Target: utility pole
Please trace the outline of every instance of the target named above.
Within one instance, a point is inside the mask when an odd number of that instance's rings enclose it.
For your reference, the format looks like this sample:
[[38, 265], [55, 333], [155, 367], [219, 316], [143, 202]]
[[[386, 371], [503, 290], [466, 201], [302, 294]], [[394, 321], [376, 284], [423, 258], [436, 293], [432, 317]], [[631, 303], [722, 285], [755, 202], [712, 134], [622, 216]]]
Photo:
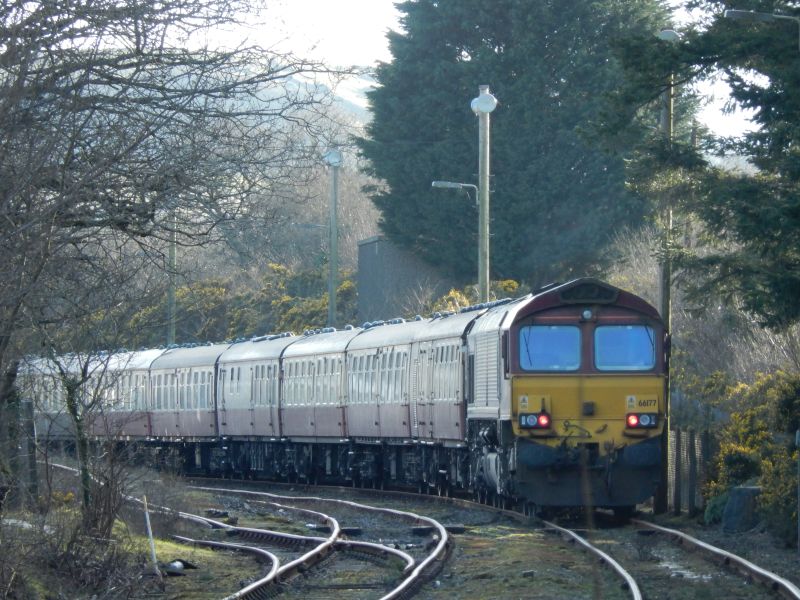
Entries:
[[489, 85], [480, 85], [479, 90], [479, 96], [472, 100], [471, 105], [472, 110], [479, 118], [479, 174], [478, 179], [479, 199], [479, 301], [483, 303], [489, 301], [490, 265], [490, 237], [489, 233], [490, 223], [490, 196], [489, 192], [490, 176], [490, 120], [489, 115], [497, 106], [497, 100], [489, 91]]
[[[671, 199], [667, 197], [664, 209], [664, 219], [662, 239], [662, 255], [660, 280], [659, 284], [661, 304], [660, 310], [665, 332], [669, 333], [671, 329], [671, 280], [672, 276], [671, 245], [671, 237], [673, 222], [673, 215]], [[662, 456], [660, 478], [661, 482], [654, 499], [654, 513], [661, 514], [668, 510], [668, 496], [669, 478], [671, 407], [669, 373], [666, 373], [666, 382], [664, 388], [664, 407], [665, 419], [661, 442], [661, 452]], [[673, 136], [674, 99], [674, 75], [670, 73], [666, 89], [662, 95], [661, 126], [662, 132], [667, 144], [671, 147]], [[671, 43], [679, 42], [679, 36], [674, 30], [662, 30], [658, 36], [661, 40]]]
[[323, 157], [324, 161], [331, 167], [331, 187], [330, 206], [329, 247], [328, 308], [328, 314], [327, 323], [328, 327], [334, 327], [336, 320], [336, 296], [338, 273], [338, 232], [337, 215], [338, 193], [338, 172], [343, 160], [341, 151], [334, 147], [328, 150]]
[[177, 263], [176, 259], [177, 241], [177, 223], [176, 208], [173, 208], [172, 223], [168, 253], [168, 273], [169, 277], [168, 290], [168, 298], [167, 317], [168, 321], [167, 342], [168, 347], [176, 343], [176, 277]]

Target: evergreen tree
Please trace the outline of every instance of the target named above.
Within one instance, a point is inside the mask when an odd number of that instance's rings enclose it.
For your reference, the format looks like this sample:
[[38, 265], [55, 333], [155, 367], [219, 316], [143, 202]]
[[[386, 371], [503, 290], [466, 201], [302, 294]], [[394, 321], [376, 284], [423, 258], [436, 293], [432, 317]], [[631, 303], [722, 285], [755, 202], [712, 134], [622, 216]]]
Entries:
[[488, 84], [500, 103], [491, 121], [491, 248], [492, 278], [512, 278], [536, 284], [595, 272], [602, 265], [598, 256], [621, 226], [638, 226], [649, 210], [645, 200], [626, 189], [622, 157], [603, 152], [581, 133], [597, 113], [604, 92], [617, 88], [622, 73], [612, 56], [611, 43], [635, 31], [652, 36], [667, 21], [660, 1], [497, 0], [491, 4], [474, 0], [412, 0], [399, 4], [404, 32], [389, 33], [393, 62], [380, 65], [377, 72], [378, 87], [369, 94], [374, 116], [365, 138], [358, 141], [370, 173], [386, 182], [387, 187], [373, 190], [373, 199], [382, 214], [381, 226], [387, 237], [411, 249], [449, 273], [468, 281], [474, 280], [477, 249], [477, 211], [474, 200], [454, 191], [431, 189], [431, 180], [477, 181], [477, 120], [468, 107], [480, 84]]
[[[682, 44], [665, 52], [664, 45], [647, 38], [632, 39], [621, 45], [619, 55], [630, 77], [606, 116], [615, 115], [605, 125], [617, 135], [637, 128], [636, 110], [660, 94], [668, 72], [674, 72], [681, 84], [717, 77], [730, 85], [733, 107], [752, 109], [757, 129], [743, 136], [712, 139], [697, 151], [678, 140], [667, 152], [654, 147], [640, 148], [638, 170], [630, 173], [639, 183], [656, 179], [681, 166], [686, 177], [682, 192], [674, 195], [686, 213], [698, 217], [710, 242], [698, 251], [683, 250], [678, 262], [687, 269], [690, 292], [700, 300], [714, 294], [740, 305], [758, 317], [762, 323], [778, 330], [800, 320], [800, 158], [800, 51], [798, 47], [798, 23], [787, 20], [748, 21], [724, 18], [725, 9], [747, 9], [766, 13], [800, 16], [800, 5], [795, 1], [774, 0], [730, 1], [687, 1], [687, 8], [705, 9], [703, 20], [685, 31]], [[706, 158], [713, 151], [747, 157], [754, 168], [747, 172], [714, 168]]]

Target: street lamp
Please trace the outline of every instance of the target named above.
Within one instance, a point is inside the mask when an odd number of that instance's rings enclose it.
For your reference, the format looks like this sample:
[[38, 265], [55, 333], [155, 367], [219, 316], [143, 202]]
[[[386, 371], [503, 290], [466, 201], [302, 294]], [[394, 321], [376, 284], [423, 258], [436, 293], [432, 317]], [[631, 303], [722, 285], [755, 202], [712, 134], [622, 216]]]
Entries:
[[490, 265], [489, 254], [490, 247], [489, 240], [489, 191], [490, 169], [489, 153], [490, 149], [490, 122], [489, 115], [497, 106], [497, 99], [490, 93], [488, 85], [479, 85], [479, 96], [471, 101], [471, 109], [479, 118], [479, 164], [478, 187], [479, 223], [479, 288], [480, 302], [487, 302], [489, 298]]
[[479, 205], [478, 194], [478, 187], [473, 184], [445, 181], [440, 181], [432, 181], [432, 187], [437, 188], [462, 189], [469, 195], [469, 190], [472, 189], [475, 193], [476, 205]]
[[176, 323], [177, 319], [176, 315], [177, 311], [176, 306], [177, 246], [177, 207], [173, 207], [172, 210], [171, 228], [168, 251], [168, 275], [167, 312], [167, 347], [173, 346], [176, 342]]
[[333, 146], [323, 155], [323, 159], [331, 168], [331, 188], [330, 211], [329, 246], [328, 311], [327, 325], [332, 328], [335, 324], [336, 314], [336, 293], [338, 269], [338, 240], [337, 217], [338, 183], [338, 171], [342, 163], [342, 152]]
[[799, 26], [798, 35], [798, 48], [800, 51], [800, 17], [796, 17], [792, 16], [768, 13], [731, 9], [723, 11], [724, 17], [734, 20], [739, 20], [751, 22], [773, 22], [781, 20], [786, 20], [795, 22]]
[[[662, 247], [661, 278], [659, 283], [661, 304], [660, 310], [665, 329], [670, 332], [671, 322], [671, 279], [672, 275], [671, 248], [671, 236], [673, 224], [673, 211], [669, 195], [665, 207]], [[668, 508], [669, 446], [671, 402], [669, 383], [666, 383], [664, 391], [665, 426], [660, 442], [663, 459], [660, 476], [662, 483], [654, 499], [654, 513], [659, 514], [666, 512]], [[667, 87], [662, 94], [661, 129], [668, 146], [672, 144], [673, 133], [674, 101], [674, 74], [670, 72], [667, 83]], [[677, 43], [680, 39], [680, 34], [670, 29], [659, 31], [658, 38], [663, 41], [670, 43]]]
[[[663, 240], [663, 258], [661, 280], [660, 284], [661, 290], [661, 312], [665, 327], [669, 332], [671, 317], [671, 258], [669, 254], [670, 249], [671, 233], [673, 216], [671, 204], [667, 202], [665, 218], [665, 228]], [[674, 74], [670, 73], [668, 79], [668, 85], [662, 96], [661, 127], [666, 143], [671, 146], [673, 137], [674, 105]], [[680, 38], [678, 33], [669, 29], [659, 32], [658, 39], [671, 43], [677, 43]]]

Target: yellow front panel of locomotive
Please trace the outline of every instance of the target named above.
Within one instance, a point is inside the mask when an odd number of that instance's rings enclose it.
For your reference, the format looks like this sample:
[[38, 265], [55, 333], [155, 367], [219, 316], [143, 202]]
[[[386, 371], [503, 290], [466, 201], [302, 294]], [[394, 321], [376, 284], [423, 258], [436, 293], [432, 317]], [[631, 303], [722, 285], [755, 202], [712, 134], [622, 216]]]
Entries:
[[[551, 445], [559, 445], [566, 439], [570, 445], [585, 443], [600, 443], [601, 454], [605, 454], [604, 449], [626, 443], [631, 443], [659, 435], [664, 425], [663, 377], [651, 375], [544, 376], [515, 376], [512, 382], [512, 422], [515, 435], [526, 437]], [[634, 413], [654, 413], [658, 415], [658, 424], [656, 428], [631, 430], [626, 427], [625, 414]], [[551, 427], [547, 429], [533, 429], [521, 428], [519, 424], [519, 413], [538, 413], [545, 411], [551, 416]]]

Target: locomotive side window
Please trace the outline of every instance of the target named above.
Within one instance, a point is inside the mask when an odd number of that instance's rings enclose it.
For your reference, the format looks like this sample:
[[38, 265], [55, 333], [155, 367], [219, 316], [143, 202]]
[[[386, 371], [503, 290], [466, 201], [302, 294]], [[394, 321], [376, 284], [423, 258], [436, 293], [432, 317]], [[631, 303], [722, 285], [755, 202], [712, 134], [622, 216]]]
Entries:
[[654, 369], [656, 358], [656, 348], [654, 331], [651, 327], [642, 325], [600, 326], [595, 330], [595, 361], [597, 370], [610, 371], [644, 371]]
[[520, 328], [520, 344], [519, 352], [521, 369], [531, 371], [576, 371], [580, 366], [581, 335], [579, 328], [574, 326], [548, 325], [533, 325]]

